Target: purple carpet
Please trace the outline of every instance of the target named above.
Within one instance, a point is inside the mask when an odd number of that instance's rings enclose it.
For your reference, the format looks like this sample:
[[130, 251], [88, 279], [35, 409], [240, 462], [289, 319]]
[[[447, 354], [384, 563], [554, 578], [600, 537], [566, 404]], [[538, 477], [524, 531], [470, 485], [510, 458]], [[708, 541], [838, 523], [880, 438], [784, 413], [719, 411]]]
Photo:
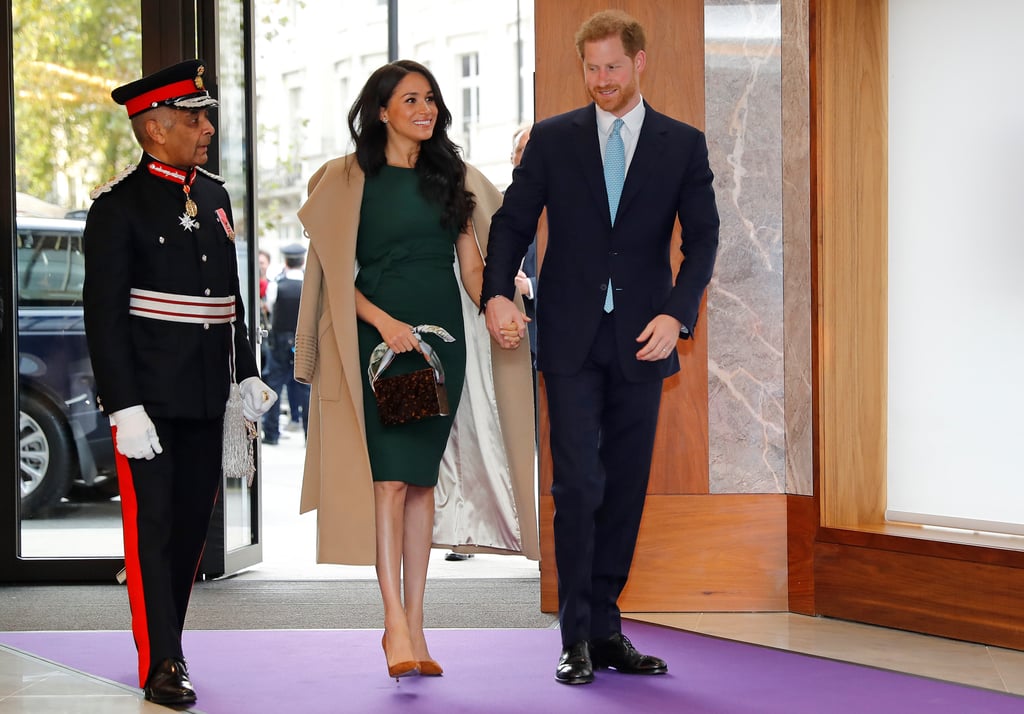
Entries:
[[[662, 656], [670, 663], [668, 676], [640, 677], [600, 671], [594, 684], [570, 687], [556, 683], [552, 677], [560, 646], [558, 630], [433, 630], [428, 633], [432, 654], [445, 666], [442, 678], [413, 677], [396, 681], [387, 677], [379, 630], [300, 630], [186, 631], [184, 645], [199, 698], [196, 709], [207, 714], [254, 714], [292, 712], [312, 714], [345, 712], [479, 714], [570, 712], [597, 714], [628, 712], [688, 714], [856, 714], [883, 712], [943, 714], [1020, 714], [1024, 709], [1024, 698], [638, 623], [625, 623], [625, 631], [641, 649]], [[0, 632], [1, 643], [109, 680], [135, 685], [135, 654], [130, 632]]]

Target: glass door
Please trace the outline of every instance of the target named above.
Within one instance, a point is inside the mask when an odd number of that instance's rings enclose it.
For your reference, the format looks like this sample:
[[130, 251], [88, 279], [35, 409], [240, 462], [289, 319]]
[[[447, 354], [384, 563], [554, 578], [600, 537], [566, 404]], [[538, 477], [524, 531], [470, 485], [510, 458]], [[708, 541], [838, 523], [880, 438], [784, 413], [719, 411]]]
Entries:
[[[210, 28], [206, 36], [200, 37], [200, 45], [208, 49], [198, 54], [205, 59], [212, 58], [216, 70], [213, 90], [220, 103], [215, 116], [217, 153], [210, 158], [215, 170], [225, 179], [225, 186], [232, 200], [236, 247], [242, 294], [248, 296], [246, 307], [247, 326], [258, 356], [258, 282], [256, 278], [256, 247], [253, 178], [255, 160], [253, 151], [252, 102], [252, 58], [251, 3], [246, 0], [219, 0], [205, 5], [199, 10], [207, 14], [199, 18], [199, 27]], [[220, 498], [212, 519], [200, 573], [207, 578], [235, 572], [262, 560], [259, 477], [250, 486], [237, 479], [223, 479]]]
[[82, 234], [92, 188], [138, 159], [138, 149], [122, 109], [110, 100], [110, 90], [138, 74], [142, 64], [141, 4], [136, 0], [47, 2], [43, 0], [14, 0], [10, 4], [12, 28], [14, 226], [13, 327], [17, 335], [17, 364], [15, 432], [17, 447], [16, 557], [28, 562], [107, 559], [98, 570], [109, 574], [122, 555], [120, 512], [109, 422], [97, 408], [95, 384], [86, 346], [82, 312], [83, 257]]
[[[151, 0], [11, 0], [5, 4], [0, 43], [9, 60], [0, 88], [12, 110], [0, 119], [0, 130], [6, 139], [0, 151], [10, 193], [0, 196], [0, 226], [13, 237], [0, 259], [3, 291], [0, 295], [0, 366], [4, 371], [0, 447], [7, 487], [0, 500], [0, 580], [108, 579], [120, 569], [123, 552], [119, 501], [109, 421], [96, 404], [96, 387], [86, 346], [82, 314], [83, 253], [82, 233], [92, 190], [138, 159], [140, 152], [122, 107], [110, 100], [112, 88], [185, 57], [205, 58], [222, 105], [214, 120], [218, 131], [208, 170], [224, 175], [234, 204], [243, 293], [253, 306], [254, 249], [246, 228], [252, 223], [250, 100], [251, 43], [248, 38], [251, 3], [246, 0], [221, 0], [217, 3], [167, 2]], [[259, 560], [259, 505], [256, 491], [235, 482], [225, 485], [202, 568], [205, 574], [218, 575]]]

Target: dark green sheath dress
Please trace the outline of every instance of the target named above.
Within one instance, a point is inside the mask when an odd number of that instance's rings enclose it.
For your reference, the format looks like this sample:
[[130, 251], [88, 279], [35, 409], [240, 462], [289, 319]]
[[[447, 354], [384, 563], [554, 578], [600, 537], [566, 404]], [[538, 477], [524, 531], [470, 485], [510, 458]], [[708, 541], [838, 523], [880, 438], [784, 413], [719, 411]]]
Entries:
[[[366, 372], [371, 352], [383, 339], [372, 325], [357, 319], [359, 348], [368, 451], [374, 481], [402, 481], [414, 485], [431, 487], [437, 484], [439, 467], [463, 387], [466, 363], [464, 328], [459, 285], [454, 273], [454, 246], [458, 231], [440, 226], [440, 206], [427, 202], [418, 191], [418, 177], [413, 169], [384, 166], [379, 175], [365, 180], [356, 250], [359, 271], [354, 284], [368, 300], [398, 320], [414, 326], [425, 324], [441, 326], [457, 339], [450, 344], [429, 333], [422, 337], [437, 351], [444, 368], [451, 415], [431, 417], [400, 425], [382, 426]], [[429, 366], [418, 351], [399, 354], [383, 374], [390, 377]]]

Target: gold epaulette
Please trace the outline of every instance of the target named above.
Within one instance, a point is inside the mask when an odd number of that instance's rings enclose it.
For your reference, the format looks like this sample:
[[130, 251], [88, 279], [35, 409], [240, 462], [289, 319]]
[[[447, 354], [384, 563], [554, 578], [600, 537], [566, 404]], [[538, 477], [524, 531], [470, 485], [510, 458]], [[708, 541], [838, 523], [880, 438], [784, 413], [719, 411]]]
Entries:
[[110, 179], [105, 183], [93, 189], [90, 193], [90, 198], [94, 200], [102, 194], [110, 191], [115, 186], [136, 170], [138, 164], [132, 164]]

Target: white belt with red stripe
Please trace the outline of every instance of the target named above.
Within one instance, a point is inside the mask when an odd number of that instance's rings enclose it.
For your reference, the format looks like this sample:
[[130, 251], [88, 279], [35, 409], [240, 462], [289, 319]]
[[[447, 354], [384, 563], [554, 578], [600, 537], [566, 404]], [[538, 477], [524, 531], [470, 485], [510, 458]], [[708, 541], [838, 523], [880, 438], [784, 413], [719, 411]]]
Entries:
[[132, 288], [130, 292], [130, 306], [129, 313], [134, 316], [176, 322], [203, 324], [231, 323], [235, 317], [235, 296], [217, 297], [205, 297], [175, 294]]

